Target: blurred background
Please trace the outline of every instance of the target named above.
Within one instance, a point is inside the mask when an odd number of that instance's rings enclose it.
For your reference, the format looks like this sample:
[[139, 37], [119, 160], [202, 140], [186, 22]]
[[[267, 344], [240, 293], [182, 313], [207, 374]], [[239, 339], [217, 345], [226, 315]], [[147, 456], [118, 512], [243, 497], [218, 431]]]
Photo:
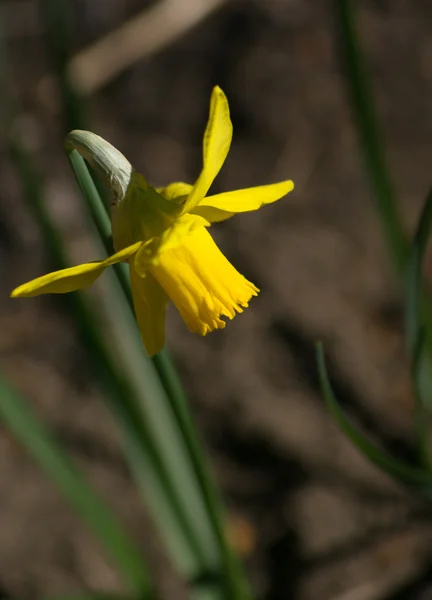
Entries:
[[[276, 204], [212, 227], [213, 236], [233, 264], [263, 291], [244, 314], [205, 339], [189, 334], [175, 311], [170, 311], [167, 332], [168, 345], [180, 370], [228, 508], [230, 539], [243, 557], [256, 594], [266, 600], [378, 600], [432, 597], [432, 525], [425, 507], [364, 460], [333, 424], [320, 395], [314, 359], [314, 341], [324, 341], [335, 389], [345, 406], [366, 431], [402, 457], [410, 456], [412, 401], [402, 333], [402, 293], [384, 242], [358, 145], [338, 49], [338, 31], [333, 4], [322, 0], [56, 0], [68, 26], [56, 32], [70, 41], [69, 74], [86, 110], [83, 116], [65, 108], [55, 71], [54, 39], [46, 34], [49, 1], [0, 0], [3, 90], [7, 89], [14, 119], [7, 124], [19, 136], [42, 175], [48, 208], [63, 235], [74, 262], [104, 257], [102, 250], [94, 246], [62, 143], [73, 119], [112, 142], [154, 186], [177, 180], [193, 182], [201, 168], [201, 143], [212, 86], [219, 84], [228, 96], [234, 128], [232, 150], [213, 188], [213, 193], [293, 178], [296, 190]], [[0, 150], [0, 363], [5, 374], [23, 392], [139, 538], [157, 577], [166, 585], [166, 599], [182, 598], [177, 576], [165, 558], [152, 521], [145, 515], [124, 463], [115, 426], [102, 403], [96, 380], [69, 315], [54, 297], [10, 301], [10, 289], [50, 268], [37, 225], [24, 202], [21, 182], [2, 135]], [[365, 1], [358, 3], [357, 17], [398, 198], [407, 231], [411, 231], [432, 178], [432, 4], [427, 0]], [[84, 526], [13, 438], [0, 430], [0, 598], [29, 599], [92, 588], [109, 591], [120, 589], [119, 579]], [[99, 288], [93, 294], [104, 310]], [[112, 314], [105, 324], [109, 336]]]

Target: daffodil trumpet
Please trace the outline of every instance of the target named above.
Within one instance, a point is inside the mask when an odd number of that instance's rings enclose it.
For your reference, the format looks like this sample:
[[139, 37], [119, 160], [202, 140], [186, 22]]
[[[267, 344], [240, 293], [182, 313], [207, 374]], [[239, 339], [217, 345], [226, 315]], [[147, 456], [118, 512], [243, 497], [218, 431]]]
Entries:
[[66, 146], [79, 152], [95, 169], [104, 180], [112, 195], [111, 221], [115, 253], [107, 259], [83, 264], [44, 275], [20, 286], [13, 290], [11, 297], [28, 297], [51, 293], [65, 293], [84, 288], [92, 284], [108, 266], [121, 262], [129, 263], [132, 292], [136, 317], [144, 345], [149, 355], [153, 356], [163, 348], [165, 341], [165, 319], [168, 302], [172, 300], [190, 331], [204, 335], [216, 329], [224, 328], [226, 324], [224, 317], [230, 319], [247, 307], [250, 299], [258, 294], [258, 288], [237, 271], [218, 248], [208, 231], [211, 224], [225, 220], [238, 213], [256, 210], [283, 197], [294, 188], [294, 183], [289, 180], [278, 183], [206, 196], [228, 153], [232, 137], [232, 126], [226, 96], [219, 87], [214, 87], [211, 97], [209, 116], [203, 140], [203, 164], [202, 171], [193, 185], [177, 182], [158, 189], [151, 187], [118, 150], [94, 133], [77, 130], [70, 132], [66, 139]]

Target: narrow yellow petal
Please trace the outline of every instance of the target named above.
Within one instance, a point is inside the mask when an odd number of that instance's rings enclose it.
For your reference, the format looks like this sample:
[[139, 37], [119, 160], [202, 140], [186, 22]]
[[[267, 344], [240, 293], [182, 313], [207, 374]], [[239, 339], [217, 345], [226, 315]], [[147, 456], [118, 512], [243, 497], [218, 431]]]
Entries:
[[126, 260], [136, 252], [142, 243], [140, 242], [121, 251], [102, 261], [97, 261], [88, 263], [53, 272], [35, 279], [18, 287], [12, 291], [11, 297], [29, 297], [51, 293], [65, 293], [77, 290], [89, 286], [101, 275], [105, 268], [113, 264]]
[[221, 252], [206, 229], [201, 226], [184, 238], [181, 245], [161, 253], [159, 261], [150, 268], [154, 276], [163, 287], [177, 308], [190, 331], [205, 335], [214, 329], [225, 328], [226, 322], [220, 317], [234, 318], [236, 312], [242, 312], [252, 296], [256, 296], [259, 290], [236, 270]]
[[235, 215], [235, 213], [210, 206], [197, 205], [191, 212], [192, 215], [197, 215], [202, 217], [210, 223], [220, 222], [228, 219]]
[[160, 285], [149, 272], [142, 278], [136, 271], [131, 263], [130, 272], [133, 298], [136, 317], [143, 343], [149, 356], [153, 356], [163, 349], [165, 341], [165, 318], [168, 301], [168, 296]]
[[[211, 207], [232, 213], [238, 213], [252, 211], [259, 209], [263, 205], [272, 203], [282, 198], [294, 188], [294, 183], [290, 180], [278, 183], [237, 190], [206, 197], [202, 201], [197, 208]], [[205, 214], [199, 211], [199, 214]]]
[[232, 137], [232, 124], [230, 119], [229, 106], [226, 96], [217, 85], [213, 90], [211, 98], [209, 117], [203, 139], [203, 168], [190, 193], [185, 203], [183, 210], [183, 214], [188, 212], [198, 204], [205, 196], [224, 162], [229, 151]]

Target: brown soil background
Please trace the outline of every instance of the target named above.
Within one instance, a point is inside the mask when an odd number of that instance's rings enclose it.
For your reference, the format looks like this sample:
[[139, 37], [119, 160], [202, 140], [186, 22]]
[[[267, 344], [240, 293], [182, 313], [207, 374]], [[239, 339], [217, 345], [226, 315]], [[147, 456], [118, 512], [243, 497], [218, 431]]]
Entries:
[[[313, 355], [314, 340], [325, 341], [335, 387], [348, 410], [366, 430], [401, 456], [409, 456], [412, 403], [402, 332], [402, 296], [384, 244], [359, 152], [337, 54], [337, 34], [332, 3], [318, 0], [232, 0], [174, 43], [133, 65], [89, 99], [92, 129], [115, 144], [155, 186], [174, 180], [193, 181], [200, 167], [200, 144], [212, 85], [219, 84], [229, 97], [235, 133], [230, 156], [214, 187], [215, 191], [250, 186], [292, 177], [297, 190], [281, 202], [214, 227], [213, 234], [232, 262], [263, 290], [259, 297], [223, 331], [202, 339], [191, 335], [173, 312], [170, 316], [167, 341], [180, 369], [229, 509], [234, 542], [240, 546], [258, 597], [268, 600], [369, 600], [431, 598], [432, 527], [423, 506], [366, 462], [335, 427], [325, 409], [318, 388]], [[169, 600], [183, 597], [176, 578], [160, 554], [151, 523], [144, 511], [123, 463], [114, 426], [101, 401], [97, 384], [68, 317], [51, 298], [13, 302], [7, 297], [12, 287], [48, 268], [37, 229], [23, 206], [21, 187], [3, 146], [0, 168], [0, 361], [2, 368], [20, 388], [120, 513], [141, 541]], [[107, 591], [122, 589], [120, 581], [85, 528], [16, 442], [2, 429], [0, 438], [0, 597], [24, 600], [92, 589]], [[428, 0], [359, 2], [358, 19], [371, 71], [390, 164], [407, 230], [411, 230], [432, 178], [432, 5]], [[55, 90], [42, 83], [50, 71], [36, 2], [25, 0], [2, 0], [11, 82], [20, 106], [16, 127], [24, 135], [44, 176], [49, 203], [77, 261], [91, 259], [93, 250], [80, 212], [76, 188], [62, 149], [63, 121]], [[144, 7], [142, 1], [78, 1], [77, 50], [109, 32]]]

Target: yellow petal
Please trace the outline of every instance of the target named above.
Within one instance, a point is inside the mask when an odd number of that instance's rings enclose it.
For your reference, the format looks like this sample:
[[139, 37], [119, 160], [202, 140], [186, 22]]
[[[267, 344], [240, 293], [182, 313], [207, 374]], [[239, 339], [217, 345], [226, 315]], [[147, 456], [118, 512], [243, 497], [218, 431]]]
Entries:
[[228, 219], [232, 217], [236, 213], [223, 210], [209, 206], [197, 205], [191, 212], [192, 215], [197, 215], [202, 217], [210, 223], [220, 222]]
[[162, 188], [156, 188], [156, 191], [168, 200], [176, 202], [180, 202], [186, 198], [184, 197], [189, 195], [193, 187], [192, 185], [182, 182], [174, 182]]
[[177, 219], [170, 228], [166, 229], [161, 236], [156, 236], [141, 245], [133, 259], [134, 267], [138, 274], [143, 277], [152, 265], [157, 263], [161, 254], [166, 251], [182, 244], [184, 237], [189, 235], [198, 228], [209, 226], [209, 222], [201, 216], [187, 214]]
[[224, 328], [226, 324], [222, 316], [232, 319], [237, 312], [242, 312], [252, 296], [256, 296], [259, 290], [236, 270], [221, 252], [206, 229], [200, 226], [182, 240], [182, 244], [161, 253], [158, 262], [151, 267], [151, 272], [167, 293], [177, 308], [190, 331], [205, 335], [215, 329]]
[[130, 271], [132, 290], [135, 312], [143, 343], [149, 356], [153, 356], [159, 352], [163, 348], [165, 341], [165, 317], [168, 301], [168, 297], [163, 289], [150, 273], [147, 273], [145, 277], [140, 276], [131, 264]]
[[213, 90], [211, 98], [209, 117], [203, 139], [203, 168], [190, 193], [186, 201], [183, 209], [183, 213], [187, 213], [198, 204], [204, 198], [217, 174], [220, 170], [226, 158], [230, 147], [232, 136], [232, 124], [230, 119], [229, 106], [225, 94], [217, 85]]
[[51, 293], [66, 293], [89, 286], [101, 275], [105, 268], [113, 264], [126, 260], [136, 252], [142, 243], [140, 242], [121, 251], [102, 261], [97, 261], [88, 263], [53, 272], [33, 280], [18, 287], [11, 293], [11, 297], [28, 297]]
[[[211, 207], [232, 213], [238, 213], [257, 210], [263, 205], [272, 203], [280, 199], [294, 189], [294, 184], [290, 179], [279, 183], [243, 189], [219, 194], [212, 196], [205, 197], [197, 208]], [[198, 213], [204, 216], [203, 212]]]

